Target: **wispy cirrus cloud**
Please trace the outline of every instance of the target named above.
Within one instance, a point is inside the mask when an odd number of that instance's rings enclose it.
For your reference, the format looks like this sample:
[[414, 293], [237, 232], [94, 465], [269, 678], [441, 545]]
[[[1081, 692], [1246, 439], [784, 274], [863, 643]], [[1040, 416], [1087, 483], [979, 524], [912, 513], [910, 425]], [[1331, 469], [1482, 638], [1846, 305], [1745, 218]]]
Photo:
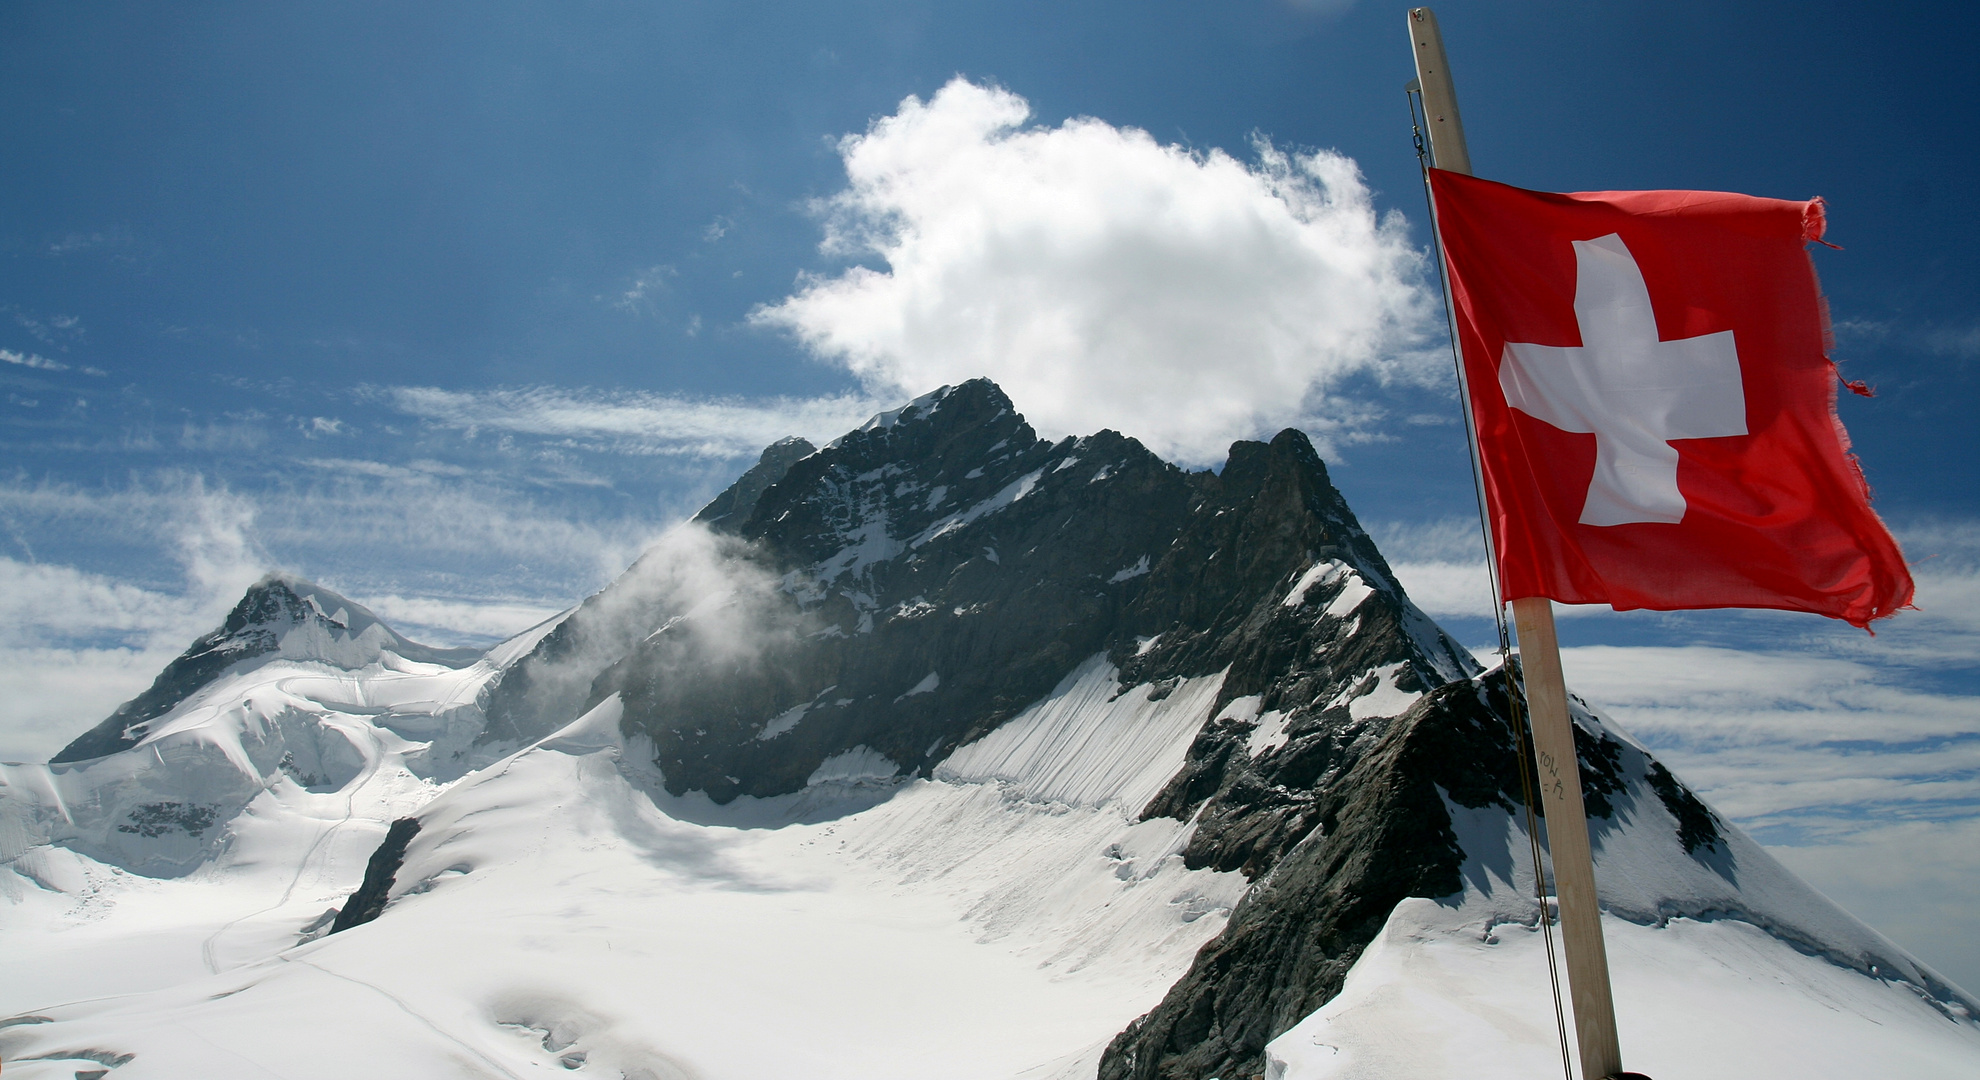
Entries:
[[623, 454], [664, 455], [722, 459], [752, 457], [778, 439], [797, 434], [820, 444], [837, 437], [877, 412], [898, 403], [861, 394], [843, 394], [814, 397], [700, 397], [632, 391], [595, 391], [549, 387], [502, 388], [484, 391], [462, 391], [428, 387], [382, 387], [369, 390], [398, 411], [437, 426], [468, 432], [508, 433], [569, 441], [593, 449]]
[[1832, 326], [1836, 336], [1847, 347], [1876, 349], [1891, 346], [1959, 360], [1980, 359], [1980, 325], [1926, 324], [1922, 325], [1902, 324], [1867, 318], [1837, 320]]
[[[650, 312], [657, 298], [671, 291], [670, 282], [679, 276], [679, 269], [669, 264], [658, 264], [634, 273], [628, 286], [608, 301], [612, 307], [637, 315]], [[599, 297], [603, 301], [609, 298]]]
[[[15, 366], [51, 372], [65, 372], [73, 369], [71, 364], [34, 354], [0, 348], [0, 361]], [[78, 369], [84, 374], [101, 377], [106, 374], [103, 370], [85, 365]]]
[[1564, 665], [1575, 687], [1672, 760], [1671, 764], [1752, 830], [1781, 830], [1783, 839], [1855, 828], [1863, 819], [1969, 817], [1980, 813], [1980, 697], [1913, 685], [1904, 671], [1816, 651], [1792, 653], [1695, 646], [1585, 646], [1564, 650]]
[[14, 305], [3, 305], [0, 309], [11, 312], [16, 323], [43, 344], [61, 349], [87, 341], [88, 333], [80, 317], [62, 313], [37, 314], [23, 310]]
[[1448, 518], [1417, 522], [1370, 522], [1368, 528], [1413, 602], [1433, 617], [1492, 618], [1491, 588], [1487, 574], [1480, 526], [1476, 518]]

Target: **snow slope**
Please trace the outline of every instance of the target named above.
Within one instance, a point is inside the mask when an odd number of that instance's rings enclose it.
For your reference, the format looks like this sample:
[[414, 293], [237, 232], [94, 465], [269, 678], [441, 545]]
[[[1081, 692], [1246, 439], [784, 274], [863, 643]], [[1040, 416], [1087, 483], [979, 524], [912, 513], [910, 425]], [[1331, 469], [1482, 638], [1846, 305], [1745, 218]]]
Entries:
[[1207, 717], [1223, 681], [1222, 675], [1185, 680], [1158, 700], [1150, 683], [1123, 690], [1116, 670], [1101, 653], [1074, 670], [1051, 695], [977, 741], [959, 748], [934, 771], [937, 779], [992, 780], [1014, 783], [1032, 797], [1090, 806], [1113, 804], [1126, 814], [1137, 814], [1182, 766], [1186, 748]]
[[[149, 731], [133, 749], [77, 763], [0, 765], [0, 813], [24, 831], [21, 847], [52, 842], [112, 865], [152, 876], [174, 876], [198, 870], [230, 843], [230, 821], [253, 804], [271, 800], [314, 816], [327, 804], [347, 815], [353, 799], [395, 775], [457, 775], [467, 767], [466, 747], [483, 723], [475, 696], [496, 669], [485, 661], [458, 668], [411, 662], [389, 651], [351, 670], [318, 660], [280, 657], [228, 671], [150, 724]], [[35, 877], [38, 855], [7, 850], [0, 853], [17, 876]]]
[[[1797, 878], [1742, 832], [1721, 822], [1721, 846], [1700, 860], [1673, 842], [1675, 819], [1655, 800], [1635, 800], [1591, 831], [1625, 1066], [1655, 1077], [1765, 1076], [1954, 1078], [1980, 1075], [1980, 1031], [1971, 999]], [[1524, 822], [1495, 808], [1471, 810], [1445, 800], [1466, 857], [1461, 894], [1400, 903], [1349, 973], [1342, 994], [1269, 1044], [1267, 1080], [1394, 1080], [1430, 1076], [1528, 1078], [1559, 1073], [1561, 1060]], [[1599, 714], [1576, 707], [1578, 723], [1627, 741], [1627, 736]]]
[[[48, 1019], [0, 1028], [8, 1076], [69, 1075], [85, 1050], [99, 1061], [129, 1055], [116, 1080], [149, 1076], [520, 1076], [579, 1067], [632, 1077], [890, 1076], [1039, 1077], [1086, 1075], [1109, 1037], [1155, 1002], [1245, 889], [1241, 875], [1184, 870], [1177, 854], [1188, 827], [1165, 818], [1134, 824], [1116, 799], [1082, 803], [1053, 798], [1050, 778], [827, 782], [790, 796], [716, 806], [700, 795], [670, 798], [621, 737], [615, 699], [546, 741], [461, 780], [426, 806], [384, 919], [295, 947], [319, 895], [255, 914], [256, 934], [235, 928], [210, 974], [173, 955], [145, 979], [11, 980], [0, 1002]], [[229, 863], [188, 880], [144, 884], [146, 911], [265, 903], [273, 880], [254, 866]], [[38, 959], [108, 953], [149, 928], [142, 924], [44, 906], [41, 933], [65, 921], [69, 941]], [[1188, 722], [1159, 725], [1167, 743], [1151, 751], [1178, 758], [1210, 705], [1199, 693]], [[1044, 703], [1034, 712], [1090, 729], [1095, 710]], [[1100, 710], [1109, 723], [1133, 727], [1166, 710]], [[1054, 698], [1086, 699], [1073, 679]]]
[[280, 658], [224, 675], [159, 720], [137, 748], [90, 761], [64, 765], [0, 764], [0, 1010], [17, 1011], [64, 1000], [102, 997], [175, 985], [271, 955], [328, 926], [327, 918], [358, 883], [390, 820], [417, 810], [439, 790], [434, 771], [465, 768], [450, 756], [480, 729], [475, 692], [495, 671], [484, 662], [461, 669], [405, 661], [390, 653], [351, 671], [318, 661]]
[[[1909, 989], [1806, 955], [1745, 921], [1674, 919], [1659, 928], [1608, 916], [1603, 920], [1625, 1066], [1653, 1077], [1841, 1077], [1970, 1078], [1980, 1064], [1980, 1034], [1923, 1006]], [[1494, 923], [1471, 904], [1456, 909], [1419, 898], [1400, 905], [1351, 973], [1342, 995], [1270, 1044], [1270, 1080], [1414, 1080], [1435, 1075], [1517, 1080], [1562, 1075], [1542, 944], [1531, 923]]]

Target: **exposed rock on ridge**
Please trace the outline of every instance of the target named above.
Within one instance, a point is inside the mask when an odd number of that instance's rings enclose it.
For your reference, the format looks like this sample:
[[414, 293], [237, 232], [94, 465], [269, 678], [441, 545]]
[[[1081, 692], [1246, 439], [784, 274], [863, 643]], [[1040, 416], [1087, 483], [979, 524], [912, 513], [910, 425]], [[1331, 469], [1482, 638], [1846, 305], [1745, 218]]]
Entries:
[[1265, 1045], [1337, 994], [1350, 967], [1404, 897], [1447, 897], [1462, 890], [1459, 869], [1465, 857], [1439, 791], [1461, 806], [1518, 809], [1521, 795], [1500, 677], [1447, 683], [1396, 719], [1317, 718], [1283, 747], [1252, 759], [1243, 746], [1251, 725], [1230, 721], [1207, 727], [1191, 751], [1191, 764], [1171, 787], [1171, 811], [1195, 785], [1214, 789], [1189, 858], [1213, 864], [1238, 858], [1271, 871], [1237, 908], [1223, 934], [1205, 948], [1159, 1006], [1113, 1040], [1099, 1070], [1101, 1080], [1147, 1080], [1220, 1075], [1234, 1080], [1261, 1075]]

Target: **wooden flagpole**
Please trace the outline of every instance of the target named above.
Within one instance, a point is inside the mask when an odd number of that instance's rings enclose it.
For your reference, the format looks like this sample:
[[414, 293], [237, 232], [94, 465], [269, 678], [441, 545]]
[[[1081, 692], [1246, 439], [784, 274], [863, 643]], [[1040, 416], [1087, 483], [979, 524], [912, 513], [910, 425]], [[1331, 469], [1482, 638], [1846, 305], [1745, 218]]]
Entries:
[[[1551, 603], [1546, 597], [1529, 597], [1512, 601], [1539, 786], [1541, 790], [1583, 1080], [1605, 1080], [1623, 1072], [1581, 784]], [[1434, 13], [1421, 7], [1409, 10], [1408, 22], [1433, 162], [1440, 168], [1469, 175], [1471, 167], [1442, 39]], [[1468, 423], [1468, 436], [1476, 443], [1476, 427]], [[1462, 388], [1469, 419], [1468, 388]]]

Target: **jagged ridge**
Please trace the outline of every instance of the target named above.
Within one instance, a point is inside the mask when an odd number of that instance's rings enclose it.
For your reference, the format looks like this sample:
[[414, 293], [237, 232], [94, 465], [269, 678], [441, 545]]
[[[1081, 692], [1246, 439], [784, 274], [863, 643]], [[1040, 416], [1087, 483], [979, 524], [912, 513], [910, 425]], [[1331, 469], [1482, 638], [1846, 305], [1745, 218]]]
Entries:
[[[670, 791], [702, 790], [721, 803], [741, 794], [772, 796], [800, 789], [829, 758], [864, 751], [903, 773], [925, 773], [956, 747], [986, 734], [1044, 695], [1087, 657], [1106, 652], [1128, 687], [1232, 670], [1219, 705], [1248, 694], [1282, 698], [1294, 683], [1345, 708], [1372, 670], [1385, 669], [1386, 692], [1413, 695], [1469, 670], [1470, 659], [1413, 608], [1335, 488], [1304, 434], [1289, 429], [1269, 443], [1238, 442], [1223, 472], [1184, 472], [1114, 431], [1052, 443], [1039, 439], [995, 384], [979, 379], [925, 396], [802, 458], [749, 499], [778, 460], [772, 453], [702, 515], [740, 543], [735, 553], [783, 580], [782, 596], [759, 636], [764, 651], [733, 671], [708, 664], [695, 619], [667, 609], [648, 612], [624, 658], [596, 672], [562, 666], [603, 635], [611, 589], [569, 619], [494, 689], [487, 708], [506, 738], [537, 734], [616, 693], [625, 704], [627, 730], [649, 737]], [[1313, 614], [1352, 589], [1361, 602], [1336, 618], [1315, 621]], [[1305, 583], [1299, 603], [1281, 603], [1310, 570], [1338, 566], [1342, 572]], [[589, 676], [590, 688], [579, 703], [569, 688]]]

